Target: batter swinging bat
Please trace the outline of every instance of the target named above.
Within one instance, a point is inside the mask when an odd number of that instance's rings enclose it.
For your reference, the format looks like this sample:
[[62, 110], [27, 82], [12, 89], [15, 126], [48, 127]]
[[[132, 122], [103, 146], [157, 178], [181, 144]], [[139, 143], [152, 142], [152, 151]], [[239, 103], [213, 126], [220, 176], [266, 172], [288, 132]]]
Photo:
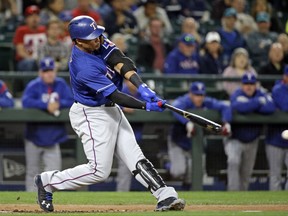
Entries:
[[203, 127], [209, 130], [217, 133], [221, 132], [222, 128], [221, 125], [218, 124], [212, 121], [200, 116], [183, 110], [175, 107], [166, 103], [165, 105], [164, 103], [164, 107], [169, 109], [181, 115], [186, 118], [202, 127]]

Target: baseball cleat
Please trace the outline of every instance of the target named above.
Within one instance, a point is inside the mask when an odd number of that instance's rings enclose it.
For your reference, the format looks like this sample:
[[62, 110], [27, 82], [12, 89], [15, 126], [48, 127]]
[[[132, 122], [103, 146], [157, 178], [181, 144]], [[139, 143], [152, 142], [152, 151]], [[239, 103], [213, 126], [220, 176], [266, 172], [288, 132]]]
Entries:
[[170, 197], [166, 199], [159, 202], [156, 207], [155, 211], [180, 211], [184, 209], [185, 205], [185, 201], [181, 199], [178, 199], [174, 197]]
[[36, 175], [34, 179], [35, 183], [36, 186], [38, 191], [37, 202], [39, 204], [40, 208], [44, 210], [46, 212], [50, 212], [54, 211], [54, 208], [52, 202], [52, 193], [45, 191], [41, 178], [41, 175]]

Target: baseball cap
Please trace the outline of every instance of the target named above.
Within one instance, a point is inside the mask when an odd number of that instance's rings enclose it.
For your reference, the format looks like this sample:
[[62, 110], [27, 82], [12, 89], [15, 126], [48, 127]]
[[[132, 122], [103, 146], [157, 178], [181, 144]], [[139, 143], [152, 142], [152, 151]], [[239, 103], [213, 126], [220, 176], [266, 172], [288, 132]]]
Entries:
[[70, 11], [66, 10], [61, 12], [60, 11], [59, 18], [60, 20], [64, 22], [70, 22], [71, 19], [73, 19], [73, 17]]
[[55, 66], [55, 63], [53, 58], [49, 57], [45, 57], [41, 59], [40, 62], [40, 67], [41, 71], [43, 71], [46, 72], [44, 71], [54, 70]]
[[237, 11], [233, 8], [227, 8], [224, 12], [223, 16], [226, 17], [231, 17], [232, 16], [237, 17]]
[[255, 74], [254, 74], [250, 72], [246, 72], [242, 77], [242, 83], [245, 84], [255, 84], [257, 82], [257, 78], [256, 78]]
[[270, 17], [268, 13], [264, 12], [259, 12], [258, 14], [257, 12], [256, 21], [257, 22], [270, 22]]
[[28, 16], [34, 14], [39, 14], [40, 12], [40, 11], [39, 7], [35, 5], [33, 5], [26, 7], [25, 12], [25, 14], [24, 12], [25, 16]]
[[284, 68], [284, 75], [288, 75], [288, 66], [287, 64]]
[[221, 41], [220, 34], [219, 36], [218, 32], [214, 32], [210, 31], [212, 32], [208, 32], [206, 36], [205, 41], [208, 43], [216, 41], [216, 42], [220, 42]]
[[195, 39], [193, 35], [191, 34], [182, 34], [179, 41], [182, 42], [187, 45], [194, 45], [195, 43]]
[[195, 81], [197, 82], [193, 82], [190, 87], [190, 92], [197, 95], [205, 95], [206, 91], [206, 88], [204, 83], [202, 82]]

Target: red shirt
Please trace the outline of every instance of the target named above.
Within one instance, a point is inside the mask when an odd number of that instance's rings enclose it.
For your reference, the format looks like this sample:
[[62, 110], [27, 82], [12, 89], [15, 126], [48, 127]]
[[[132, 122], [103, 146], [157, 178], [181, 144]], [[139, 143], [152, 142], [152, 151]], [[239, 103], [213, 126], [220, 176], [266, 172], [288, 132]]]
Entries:
[[80, 8], [74, 8], [76, 9], [72, 10], [72, 16], [74, 17], [82, 15], [84, 15], [92, 17], [96, 22], [97, 23], [101, 18], [99, 14], [99, 13], [96, 12], [92, 10], [87, 11], [89, 12], [84, 12], [79, 9]]
[[[46, 30], [45, 26], [40, 26], [35, 30], [31, 30], [28, 26], [24, 25], [23, 26], [19, 26], [16, 30], [15, 35], [13, 39], [13, 44], [14, 42], [15, 46], [19, 44], [23, 44], [25, 48], [31, 56], [35, 59], [37, 58], [37, 50], [39, 45], [46, 43], [47, 40], [46, 35]], [[21, 58], [16, 52], [16, 59], [17, 61], [21, 60]]]

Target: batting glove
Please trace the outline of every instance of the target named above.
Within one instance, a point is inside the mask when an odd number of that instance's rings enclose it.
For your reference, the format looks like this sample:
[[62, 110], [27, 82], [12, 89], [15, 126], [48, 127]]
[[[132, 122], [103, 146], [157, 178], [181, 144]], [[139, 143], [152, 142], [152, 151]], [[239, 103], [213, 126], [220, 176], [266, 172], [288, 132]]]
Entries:
[[143, 84], [138, 87], [138, 91], [141, 95], [142, 98], [147, 102], [159, 101], [161, 99], [157, 97], [155, 92], [148, 87], [144, 82]]
[[222, 127], [222, 135], [226, 136], [230, 136], [231, 134], [231, 125], [229, 123], [225, 123]]
[[195, 129], [194, 124], [190, 121], [189, 120], [186, 124], [186, 128], [187, 134], [186, 133], [187, 138], [191, 138], [195, 131]]
[[147, 102], [146, 105], [146, 111], [150, 111], [163, 112], [165, 109], [164, 104], [165, 106], [166, 100], [159, 100], [156, 102]]

